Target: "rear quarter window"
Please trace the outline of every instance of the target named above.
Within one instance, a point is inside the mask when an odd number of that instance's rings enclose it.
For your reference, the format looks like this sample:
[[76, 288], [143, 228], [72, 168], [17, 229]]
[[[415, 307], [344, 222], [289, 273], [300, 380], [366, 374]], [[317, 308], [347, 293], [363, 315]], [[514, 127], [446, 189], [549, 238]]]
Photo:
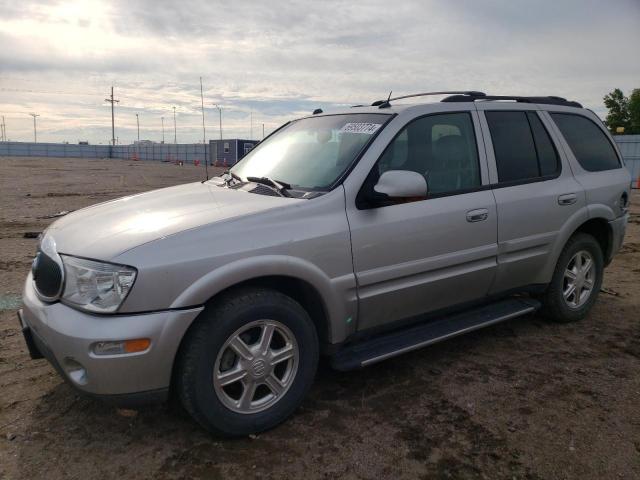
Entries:
[[555, 113], [551, 113], [551, 116], [567, 142], [577, 160], [584, 169], [588, 171], [594, 172], [620, 168], [621, 165], [617, 155], [611, 143], [603, 131], [591, 120], [583, 116], [574, 114]]

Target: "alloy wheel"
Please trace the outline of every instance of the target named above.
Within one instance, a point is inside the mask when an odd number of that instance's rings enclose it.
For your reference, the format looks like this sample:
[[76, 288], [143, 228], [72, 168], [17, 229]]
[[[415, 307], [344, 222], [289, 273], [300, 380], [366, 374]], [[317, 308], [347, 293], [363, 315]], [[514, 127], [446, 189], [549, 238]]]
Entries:
[[215, 392], [219, 400], [232, 411], [243, 414], [253, 414], [270, 408], [284, 396], [294, 381], [299, 363], [299, 349], [293, 333], [283, 324], [275, 320], [258, 320], [244, 326], [235, 332], [226, 340], [217, 357], [214, 368], [213, 383]]

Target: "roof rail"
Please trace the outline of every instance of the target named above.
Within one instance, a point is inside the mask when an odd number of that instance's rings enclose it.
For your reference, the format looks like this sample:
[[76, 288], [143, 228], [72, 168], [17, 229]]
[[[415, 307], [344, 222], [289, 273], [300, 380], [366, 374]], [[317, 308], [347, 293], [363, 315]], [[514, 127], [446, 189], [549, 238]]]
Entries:
[[546, 104], [583, 108], [581, 104], [577, 102], [568, 100], [562, 97], [554, 96], [492, 96], [475, 96], [462, 93], [464, 94], [456, 94], [445, 98], [440, 101], [445, 102], [470, 102], [478, 100], [487, 101], [492, 101], [509, 100], [521, 103]]
[[478, 98], [487, 96], [484, 92], [471, 91], [438, 91], [434, 92], [427, 92], [407, 95], [391, 98], [384, 100], [379, 100], [372, 103], [371, 106], [377, 106], [380, 108], [386, 108], [390, 107], [390, 102], [392, 101], [415, 97], [435, 95], [449, 95], [464, 96], [464, 98]]

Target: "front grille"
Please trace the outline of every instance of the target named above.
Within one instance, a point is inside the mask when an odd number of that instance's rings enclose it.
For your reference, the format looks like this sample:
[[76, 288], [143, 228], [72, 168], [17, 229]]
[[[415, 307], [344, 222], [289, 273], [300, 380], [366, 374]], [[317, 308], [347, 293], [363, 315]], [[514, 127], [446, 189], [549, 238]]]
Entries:
[[32, 272], [37, 291], [43, 296], [50, 299], [55, 298], [59, 295], [62, 285], [63, 276], [61, 268], [56, 261], [40, 250], [34, 262]]

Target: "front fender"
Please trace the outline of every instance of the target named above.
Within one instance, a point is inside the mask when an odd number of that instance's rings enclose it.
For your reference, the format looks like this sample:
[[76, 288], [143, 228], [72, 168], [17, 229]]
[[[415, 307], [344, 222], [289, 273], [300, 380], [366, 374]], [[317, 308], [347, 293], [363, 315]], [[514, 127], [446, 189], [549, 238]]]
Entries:
[[237, 260], [215, 269], [204, 275], [194, 282], [173, 301], [170, 308], [183, 308], [204, 304], [215, 295], [232, 286], [254, 279], [270, 276], [285, 276], [304, 281], [316, 290], [323, 302], [327, 316], [327, 325], [330, 343], [342, 342], [351, 332], [351, 318], [355, 318], [357, 311], [356, 283], [353, 275], [346, 275], [331, 279], [323, 271], [313, 264], [300, 258], [283, 255], [266, 255]]

